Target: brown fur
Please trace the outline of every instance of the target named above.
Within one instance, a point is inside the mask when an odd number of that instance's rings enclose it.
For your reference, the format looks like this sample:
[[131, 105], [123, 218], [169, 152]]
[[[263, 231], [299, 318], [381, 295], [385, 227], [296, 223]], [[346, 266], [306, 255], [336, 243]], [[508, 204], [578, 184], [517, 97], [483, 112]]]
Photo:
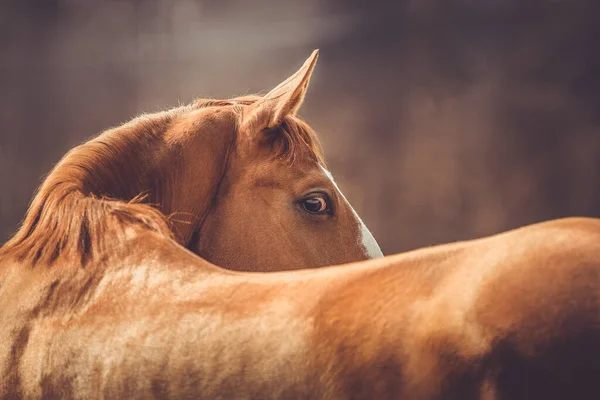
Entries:
[[539, 224], [484, 239], [429, 248], [376, 260], [337, 267], [269, 274], [234, 273], [209, 264], [149, 228], [134, 222], [124, 242], [114, 248], [99, 265], [77, 268], [23, 270], [19, 264], [5, 262], [0, 272], [0, 382], [0, 398], [187, 398], [210, 399], [245, 398], [400, 399], [595, 399], [600, 395], [597, 376], [600, 371], [600, 220], [568, 219]]
[[[84, 265], [89, 260], [97, 260], [109, 247], [105, 242], [107, 229], [105, 225], [111, 221], [120, 222], [137, 222], [169, 237], [173, 236], [168, 219], [160, 211], [162, 207], [152, 207], [168, 195], [160, 190], [173, 186], [163, 168], [155, 166], [145, 169], [148, 160], [157, 157], [155, 152], [164, 140], [164, 135], [170, 124], [178, 115], [190, 110], [209, 107], [230, 107], [236, 104], [250, 105], [261, 97], [247, 96], [242, 98], [230, 100], [198, 100], [192, 105], [153, 115], [143, 115], [122, 127], [108, 131], [99, 137], [70, 151], [49, 175], [35, 197], [18, 232], [0, 250], [0, 257], [15, 257], [20, 261], [29, 265], [40, 264], [51, 265], [59, 258], [64, 257]], [[316, 162], [324, 164], [318, 138], [313, 130], [298, 117], [288, 117], [281, 126], [267, 133], [278, 149], [274, 155], [279, 160], [293, 163], [301, 152]], [[177, 219], [178, 210], [169, 210], [171, 218]], [[107, 219], [105, 215], [115, 215], [115, 220]]]
[[[313, 266], [327, 259], [365, 259], [353, 240], [352, 213], [338, 198], [334, 217], [310, 219], [289, 209], [289, 198], [313, 188], [335, 191], [324, 174], [312, 131], [294, 116], [281, 117], [281, 110], [295, 110], [298, 93], [294, 89], [281, 105], [270, 97], [192, 106], [144, 117], [102, 135], [68, 154], [44, 182], [17, 237], [2, 250], [0, 261], [0, 399], [172, 398], [219, 399], [241, 398], [404, 399], [447, 400], [600, 399], [600, 219], [570, 218], [537, 224], [482, 239], [433, 247], [379, 259], [332, 267], [272, 273], [242, 273], [217, 267], [184, 248], [165, 215], [184, 209], [207, 217], [198, 225], [201, 235], [186, 245], [240, 269], [267, 270]], [[255, 132], [257, 122], [271, 124], [274, 119], [281, 125]], [[201, 196], [190, 178], [194, 177], [205, 191]], [[202, 162], [190, 163], [199, 154]]]
[[[264, 96], [249, 95], [228, 100], [198, 99], [190, 105], [155, 114], [141, 116], [122, 126], [106, 131], [98, 137], [70, 151], [51, 172], [36, 195], [18, 232], [0, 250], [0, 258], [13, 259], [28, 266], [53, 265], [58, 261], [69, 264], [84, 266], [102, 259], [126, 237], [126, 228], [133, 222], [171, 238], [209, 260], [217, 260], [226, 268], [251, 270], [258, 265], [265, 270], [314, 267], [370, 258], [361, 240], [361, 228], [349, 205], [340, 194], [331, 199], [338, 211], [335, 218], [321, 218], [321, 223], [306, 223], [311, 220], [296, 209], [297, 202], [312, 188], [328, 188], [333, 194], [338, 192], [322, 169], [325, 164], [316, 133], [295, 114], [303, 99], [316, 58], [314, 52], [300, 70]], [[270, 233], [271, 238], [248, 245], [247, 230], [239, 230], [240, 226], [251, 226], [258, 231]], [[231, 186], [244, 187], [243, 199], [231, 202], [222, 188]], [[267, 218], [255, 218], [259, 214], [248, 208], [257, 199], [268, 199], [260, 206]], [[260, 184], [265, 176], [278, 182], [278, 189]], [[265, 255], [271, 257], [256, 264], [251, 261]], [[227, 217], [230, 224], [213, 223]], [[286, 240], [283, 244], [271, 239], [278, 237]], [[283, 194], [287, 197], [284, 202], [276, 202]]]
[[163, 114], [139, 118], [125, 127], [107, 132], [100, 137], [70, 151], [49, 175], [34, 198], [23, 223], [16, 235], [0, 249], [0, 257], [16, 257], [19, 261], [30, 265], [41, 264], [49, 265], [63, 257], [83, 265], [89, 260], [95, 260], [108, 249], [105, 242], [107, 229], [106, 224], [113, 223], [113, 219], [107, 219], [106, 215], [114, 215], [119, 222], [138, 222], [170, 238], [171, 232], [163, 215], [157, 210], [148, 205], [139, 203], [146, 188], [137, 176], [144, 176], [145, 181], [159, 181], [159, 172], [155, 170], [139, 171], [145, 166], [142, 161], [155, 141], [159, 141], [172, 117], [173, 111]]
[[[71, 151], [49, 175], [34, 200], [21, 230], [0, 252], [0, 399], [192, 398], [197, 399], [261, 398], [480, 400], [551, 399], [598, 399], [600, 390], [600, 220], [570, 219], [547, 222], [478, 240], [428, 248], [386, 258], [333, 267], [278, 273], [243, 273], [220, 268], [184, 248], [181, 243], [223, 266], [256, 271], [314, 266], [329, 260], [359, 260], [366, 257], [356, 242], [356, 218], [323, 172], [313, 132], [294, 116], [281, 117], [282, 110], [295, 110], [298, 99], [297, 85], [288, 93], [277, 87], [276, 96], [225, 102], [201, 101], [191, 106], [139, 118]], [[331, 192], [336, 202], [334, 216], [310, 218], [292, 208], [293, 200], [315, 188]], [[300, 74], [293, 82], [304, 84], [307, 76]]]
[[[180, 242], [241, 269], [268, 270], [288, 259], [291, 269], [328, 259], [361, 258], [352, 241], [350, 218], [349, 208], [337, 203], [336, 222], [288, 213], [289, 198], [310, 188], [331, 185], [324, 177], [308, 130], [295, 119], [281, 118], [281, 111], [297, 109], [298, 88], [306, 83], [305, 67], [291, 89], [253, 102], [193, 106], [142, 118], [107, 133], [69, 153], [43, 183], [17, 236], [0, 251], [0, 399], [193, 398], [197, 399], [264, 398], [496, 400], [533, 399], [598, 399], [600, 394], [600, 220], [576, 218], [546, 222], [478, 240], [428, 248], [386, 258], [327, 268], [265, 274], [235, 272], [217, 267], [182, 247]], [[179, 230], [174, 241], [165, 215], [184, 210], [203, 220], [196, 241]], [[301, 235], [286, 232], [292, 221]], [[274, 120], [282, 126], [280, 133], [272, 132]], [[257, 136], [256, 124], [269, 130]], [[142, 204], [139, 193], [148, 194]]]

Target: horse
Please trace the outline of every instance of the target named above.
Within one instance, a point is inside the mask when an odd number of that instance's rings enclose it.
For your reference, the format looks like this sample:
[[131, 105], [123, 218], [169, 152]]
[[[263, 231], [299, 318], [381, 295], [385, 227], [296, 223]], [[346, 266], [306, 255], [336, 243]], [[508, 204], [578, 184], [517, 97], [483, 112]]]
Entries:
[[[482, 239], [432, 247], [396, 255], [339, 266], [267, 273], [231, 271], [208, 263], [158, 231], [134, 220], [127, 221], [127, 234], [121, 246], [114, 247], [100, 263], [74, 268], [25, 268], [17, 263], [3, 266], [0, 293], [0, 397], [27, 399], [94, 399], [98, 398], [217, 399], [436, 399], [441, 400], [598, 399], [600, 389], [600, 220], [573, 218], [542, 223]], [[116, 218], [113, 210], [106, 210], [106, 218]]]
[[[264, 96], [245, 96], [227, 100], [196, 100], [192, 104], [153, 114], [142, 115], [71, 150], [50, 173], [32, 202], [21, 228], [0, 250], [0, 259], [9, 255], [30, 266], [75, 263], [82, 266], [99, 262], [114, 245], [105, 233], [112, 229], [105, 217], [106, 211], [113, 215], [113, 223], [124, 224], [134, 221], [174, 239], [180, 244], [207, 260], [229, 269], [268, 271], [305, 268], [344, 263], [382, 256], [381, 250], [370, 232], [338, 188], [326, 167], [316, 132], [295, 114], [303, 101], [318, 55], [316, 49], [298, 71]], [[115, 232], [114, 240], [127, 236], [127, 231]]]
[[[159, 206], [123, 194], [138, 192], [151, 176], [153, 162], [127, 179], [98, 171], [115, 171], [112, 158], [100, 169], [90, 170], [81, 166], [98, 165], [106, 153], [108, 139], [101, 139], [85, 152], [74, 151], [49, 175], [30, 208], [18, 240], [2, 248], [0, 276], [0, 398], [40, 399], [150, 398], [245, 399], [272, 398], [367, 399], [597, 399], [600, 395], [600, 220], [585, 218], [571, 218], [541, 223], [481, 239], [431, 247], [395, 255], [334, 266], [264, 272], [265, 265], [244, 266], [243, 271], [217, 266], [189, 249], [205, 249], [200, 238], [188, 240], [201, 243], [193, 247], [171, 228], [162, 211], [182, 210], [192, 196], [172, 207], [173, 197], [148, 194]], [[143, 156], [151, 160], [165, 155], [133, 152], [118, 167], [126, 173]], [[215, 206], [213, 226], [232, 227]], [[236, 200], [242, 190], [231, 183], [222, 196]], [[245, 123], [260, 124], [260, 116], [240, 119], [239, 132], [247, 132]], [[315, 214], [314, 225], [335, 216]], [[321, 201], [301, 206], [313, 210], [322, 209]], [[102, 183], [113, 180], [114, 191], [106, 193]], [[242, 108], [254, 116], [256, 100]], [[273, 266], [271, 255], [263, 253], [266, 266]], [[207, 172], [198, 168], [183, 177]], [[184, 182], [180, 176], [171, 178], [171, 184]], [[177, 185], [157, 192], [169, 194]], [[206, 123], [217, 124], [219, 113]], [[39, 226], [45, 230], [31, 237]]]

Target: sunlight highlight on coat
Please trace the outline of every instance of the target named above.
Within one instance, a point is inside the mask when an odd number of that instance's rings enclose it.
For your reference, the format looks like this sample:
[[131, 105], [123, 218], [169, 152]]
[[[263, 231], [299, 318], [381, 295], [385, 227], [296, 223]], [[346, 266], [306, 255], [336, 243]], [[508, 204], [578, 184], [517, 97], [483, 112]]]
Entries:
[[339, 188], [332, 175], [327, 169], [322, 166], [320, 167], [331, 181], [344, 200], [352, 211], [356, 219], [361, 231], [361, 241], [366, 253], [370, 258], [374, 258], [383, 257], [383, 254], [379, 246], [373, 236], [359, 216], [353, 208]]

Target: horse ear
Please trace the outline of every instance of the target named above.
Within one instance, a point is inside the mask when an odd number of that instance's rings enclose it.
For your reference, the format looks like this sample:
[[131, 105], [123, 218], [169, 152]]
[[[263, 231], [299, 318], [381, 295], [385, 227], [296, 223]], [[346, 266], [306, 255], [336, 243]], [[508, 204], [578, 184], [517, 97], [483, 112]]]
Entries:
[[314, 50], [313, 52], [298, 71], [276, 87], [249, 108], [243, 119], [242, 125], [247, 128], [252, 128], [252, 131], [267, 129], [275, 127], [279, 125], [287, 115], [294, 115], [301, 105], [308, 87], [310, 78], [318, 57], [318, 50]]

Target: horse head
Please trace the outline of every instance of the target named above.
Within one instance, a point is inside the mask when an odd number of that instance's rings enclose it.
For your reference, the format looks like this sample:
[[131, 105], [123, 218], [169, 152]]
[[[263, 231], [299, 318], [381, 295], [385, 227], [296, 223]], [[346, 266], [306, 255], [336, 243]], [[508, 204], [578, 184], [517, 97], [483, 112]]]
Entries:
[[[325, 165], [316, 133], [295, 114], [302, 102], [318, 55], [316, 50], [298, 71], [263, 97], [251, 96], [231, 100], [230, 112], [235, 123], [234, 133], [225, 168], [210, 206], [195, 229], [190, 241], [186, 243], [193, 251], [215, 264], [231, 269], [244, 270], [250, 265], [266, 270], [291, 269], [337, 264], [381, 256], [381, 252], [373, 237], [336, 185]], [[203, 111], [213, 115], [222, 109], [216, 108]]]
[[[98, 254], [101, 247], [108, 249], [107, 238], [114, 237], [102, 216], [108, 212], [119, 224], [136, 223], [173, 236], [181, 244], [209, 261], [228, 269], [268, 271], [314, 267], [362, 260], [383, 255], [373, 237], [337, 187], [326, 167], [315, 132], [295, 114], [304, 97], [317, 57], [316, 50], [297, 72], [264, 96], [248, 96], [227, 100], [197, 100], [190, 104], [154, 114], [144, 115], [113, 129], [70, 151], [48, 176], [34, 199], [21, 229], [3, 250], [6, 254], [12, 249], [23, 258], [52, 261], [61, 258], [62, 253], [77, 253], [83, 261], [90, 254]], [[156, 216], [166, 216], [165, 221]]]

